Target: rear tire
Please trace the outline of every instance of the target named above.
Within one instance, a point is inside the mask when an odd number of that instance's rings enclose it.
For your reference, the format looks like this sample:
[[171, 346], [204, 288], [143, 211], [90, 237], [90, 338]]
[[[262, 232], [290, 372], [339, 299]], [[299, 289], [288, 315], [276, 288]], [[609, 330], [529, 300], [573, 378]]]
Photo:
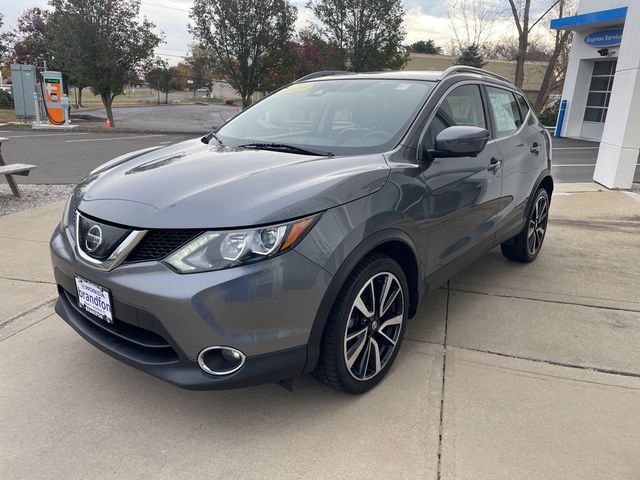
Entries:
[[327, 320], [320, 347], [320, 356], [317, 367], [313, 373], [316, 378], [337, 390], [352, 394], [360, 394], [369, 390], [379, 383], [391, 367], [398, 353], [404, 334], [409, 304], [407, 280], [401, 267], [396, 261], [385, 255], [374, 253], [364, 258], [346, 280], [338, 295]]
[[517, 235], [508, 241], [501, 244], [501, 250], [503, 255], [510, 260], [524, 263], [531, 262], [536, 258], [540, 251], [546, 234], [548, 220], [549, 204], [549, 195], [545, 189], [540, 188], [536, 193], [527, 216], [523, 230]]

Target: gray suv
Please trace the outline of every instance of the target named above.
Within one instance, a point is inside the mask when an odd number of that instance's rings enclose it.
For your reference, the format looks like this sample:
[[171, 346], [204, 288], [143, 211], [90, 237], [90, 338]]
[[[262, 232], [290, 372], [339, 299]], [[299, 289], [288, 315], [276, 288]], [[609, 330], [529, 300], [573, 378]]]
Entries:
[[414, 316], [422, 298], [497, 244], [508, 259], [528, 263], [539, 254], [545, 235], [552, 189], [550, 136], [536, 118], [522, 92], [492, 73], [467, 67], [453, 67], [443, 72], [317, 73], [285, 86], [244, 111], [210, 135], [167, 147], [142, 150], [115, 159], [94, 170], [74, 189], [51, 241], [52, 261], [59, 293], [55, 311], [86, 340], [113, 357], [183, 388], [219, 390], [276, 381], [288, 386], [295, 377], [311, 371], [322, 382], [348, 393], [363, 393], [378, 383], [391, 368], [403, 339], [407, 322]]

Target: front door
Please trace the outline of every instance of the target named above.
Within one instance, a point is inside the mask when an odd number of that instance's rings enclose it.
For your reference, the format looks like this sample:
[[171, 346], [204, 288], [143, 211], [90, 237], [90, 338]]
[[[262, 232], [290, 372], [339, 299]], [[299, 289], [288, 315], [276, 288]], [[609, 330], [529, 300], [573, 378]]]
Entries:
[[[425, 212], [427, 219], [427, 270], [432, 271], [451, 262], [495, 234], [495, 223], [501, 191], [502, 157], [494, 142], [489, 142], [483, 151], [475, 157], [439, 158], [430, 161], [423, 173], [426, 186], [425, 199]], [[476, 84], [465, 84], [455, 88], [444, 98], [430, 122], [423, 140], [423, 148], [434, 148], [436, 135], [447, 127], [458, 125], [473, 126], [489, 129], [480, 86]]]

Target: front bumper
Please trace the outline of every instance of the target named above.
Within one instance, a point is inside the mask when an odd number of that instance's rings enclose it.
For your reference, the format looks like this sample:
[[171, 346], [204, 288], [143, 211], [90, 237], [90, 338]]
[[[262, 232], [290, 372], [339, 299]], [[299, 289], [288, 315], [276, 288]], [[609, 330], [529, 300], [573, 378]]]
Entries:
[[[255, 264], [221, 271], [184, 275], [179, 275], [157, 262], [123, 264], [109, 272], [96, 270], [76, 260], [69, 231], [56, 229], [51, 240], [52, 262], [60, 296], [56, 305], [56, 312], [85, 339], [111, 356], [150, 374], [184, 388], [197, 389], [215, 389], [234, 388], [292, 378], [304, 372], [307, 362], [307, 345], [317, 310], [331, 279], [331, 275], [295, 251]], [[74, 275], [81, 276], [110, 290], [115, 323], [111, 326], [77, 307]], [[207, 375], [197, 364], [198, 352], [209, 346], [229, 346], [242, 351], [247, 357], [244, 367], [232, 374], [223, 376]]]

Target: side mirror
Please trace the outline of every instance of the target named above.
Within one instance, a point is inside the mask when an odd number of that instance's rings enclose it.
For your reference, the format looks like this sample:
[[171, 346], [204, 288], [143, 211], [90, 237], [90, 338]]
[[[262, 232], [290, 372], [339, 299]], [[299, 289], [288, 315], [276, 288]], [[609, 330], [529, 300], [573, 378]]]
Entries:
[[484, 149], [487, 142], [490, 138], [490, 133], [487, 129], [471, 126], [452, 126], [441, 131], [437, 136], [435, 142], [435, 149], [431, 149], [426, 152], [426, 155], [431, 158], [452, 157], [476, 156]]

